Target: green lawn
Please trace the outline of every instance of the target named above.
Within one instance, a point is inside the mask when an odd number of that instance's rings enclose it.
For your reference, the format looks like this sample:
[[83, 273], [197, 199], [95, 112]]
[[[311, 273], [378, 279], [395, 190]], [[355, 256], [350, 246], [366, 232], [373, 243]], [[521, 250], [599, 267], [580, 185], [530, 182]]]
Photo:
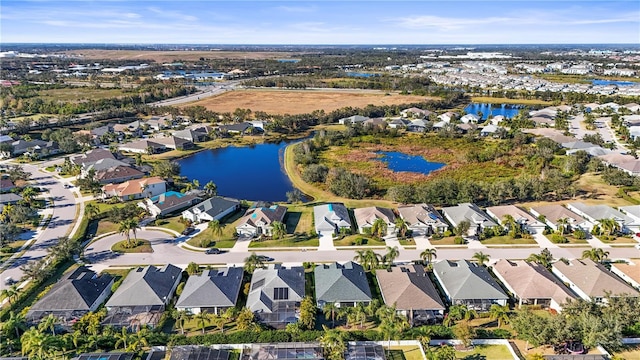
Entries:
[[[390, 351], [391, 359], [396, 359], [400, 357], [402, 358], [399, 360], [424, 360], [422, 353], [419, 348], [420, 347], [414, 346], [392, 346], [388, 349], [392, 350]], [[400, 351], [400, 354], [396, 353]]]
[[119, 230], [119, 225], [107, 220], [100, 220], [98, 226], [96, 233], [96, 236]]
[[198, 247], [202, 247], [202, 240], [215, 241], [216, 245], [209, 245], [209, 247], [214, 246], [220, 248], [231, 248], [235, 243], [234, 233], [239, 220], [244, 214], [244, 209], [243, 209], [222, 219], [221, 224], [223, 225], [222, 234], [219, 238], [213, 235], [212, 231], [208, 228], [191, 238], [186, 242], [190, 245]]
[[287, 232], [291, 234], [294, 233], [307, 233], [313, 230], [313, 205], [309, 204], [300, 205], [296, 205], [286, 204], [287, 212], [284, 219], [287, 228]]
[[[356, 234], [354, 235], [349, 235], [342, 239], [338, 240], [334, 240], [334, 245], [337, 246], [385, 246], [386, 244], [384, 240], [361, 234]], [[363, 239], [361, 244], [356, 244], [357, 239]]]
[[526, 244], [537, 244], [533, 238], [519, 238], [517, 239], [507, 235], [498, 236], [483, 240], [481, 242], [486, 245], [497, 244], [503, 245]]
[[[584, 239], [577, 239], [573, 236], [570, 234], [564, 234], [565, 238], [569, 240], [569, 242], [564, 244], [587, 244], [587, 241]], [[552, 234], [549, 234], [545, 235], [549, 240], [553, 242], [551, 239]], [[559, 245], [563, 245], [561, 242]]]
[[113, 252], [120, 253], [152, 253], [153, 251], [149, 241], [144, 239], [137, 239], [139, 245], [133, 248], [126, 248], [125, 246], [127, 241], [124, 240], [113, 245], [111, 249]]
[[513, 358], [507, 347], [503, 345], [475, 345], [473, 350], [467, 351], [456, 351], [456, 359], [471, 359], [475, 360], [479, 359], [496, 360], [502, 360], [513, 359]]
[[182, 215], [177, 215], [175, 216], [156, 220], [156, 224], [155, 226], [163, 227], [180, 233], [186, 229], [186, 225], [184, 223], [180, 222], [181, 216]]
[[601, 237], [596, 237], [604, 243], [611, 244], [636, 244], [637, 242], [631, 237], [619, 236], [611, 238], [613, 239], [608, 238], [605, 236], [599, 236]]
[[448, 245], [454, 245], [465, 246], [467, 245], [455, 244], [454, 242], [455, 236], [451, 236], [449, 237], [445, 237], [439, 240], [436, 240], [432, 238], [429, 240], [431, 244], [435, 246]]
[[66, 102], [79, 102], [83, 100], [95, 100], [111, 98], [123, 96], [123, 92], [121, 89], [105, 88], [104, 89], [92, 87], [69, 87], [71, 88], [55, 89], [43, 90], [39, 92], [39, 97], [45, 100], [61, 101]]
[[249, 248], [259, 248], [282, 247], [315, 247], [319, 246], [319, 241], [318, 237], [308, 238], [306, 235], [294, 236], [287, 235], [284, 239], [276, 240], [265, 240], [259, 241], [255, 240], [250, 243]]

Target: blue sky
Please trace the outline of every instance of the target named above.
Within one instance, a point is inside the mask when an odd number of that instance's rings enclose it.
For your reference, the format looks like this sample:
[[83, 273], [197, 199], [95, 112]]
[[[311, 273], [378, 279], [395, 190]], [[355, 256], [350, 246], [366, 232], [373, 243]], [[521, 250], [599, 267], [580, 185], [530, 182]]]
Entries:
[[456, 1], [288, 1], [104, 1], [26, 1], [1, 0], [0, 5], [0, 38], [2, 42], [127, 43], [238, 44], [511, 44], [536, 43], [640, 43], [640, 0], [612, 1]]

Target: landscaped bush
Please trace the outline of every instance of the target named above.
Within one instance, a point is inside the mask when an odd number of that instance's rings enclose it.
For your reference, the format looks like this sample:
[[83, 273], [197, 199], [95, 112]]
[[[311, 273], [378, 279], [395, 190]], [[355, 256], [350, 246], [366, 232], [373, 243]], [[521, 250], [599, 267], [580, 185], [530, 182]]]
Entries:
[[446, 230], [443, 235], [445, 237], [453, 236], [451, 235], [453, 234], [452, 231], [448, 230]]
[[465, 239], [459, 236], [454, 238], [454, 244], [460, 245], [465, 244]]
[[573, 236], [577, 239], [586, 239], [587, 235], [585, 231], [579, 229], [574, 231]]
[[445, 236], [441, 233], [436, 233], [431, 236], [431, 240], [440, 240]]
[[485, 339], [508, 339], [512, 338], [512, 333], [509, 331], [505, 329], [496, 329], [492, 330], [481, 328], [477, 328], [476, 331], [476, 335], [478, 338]]
[[569, 241], [567, 238], [560, 234], [556, 233], [555, 233], [551, 235], [551, 241], [554, 243], [561, 244], [568, 243]]

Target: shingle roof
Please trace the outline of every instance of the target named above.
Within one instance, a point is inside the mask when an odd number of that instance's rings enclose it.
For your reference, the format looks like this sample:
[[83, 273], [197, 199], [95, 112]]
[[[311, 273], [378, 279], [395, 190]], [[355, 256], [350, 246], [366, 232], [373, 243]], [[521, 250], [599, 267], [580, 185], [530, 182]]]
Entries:
[[615, 268], [620, 272], [624, 274], [634, 281], [640, 284], [640, 267], [638, 264], [630, 263], [632, 264], [622, 263], [614, 263], [610, 265], [612, 266], [610, 267]]
[[106, 304], [107, 307], [128, 306], [165, 305], [168, 298], [172, 296], [172, 290], [174, 285], [181, 277], [181, 269], [171, 264], [169, 264], [161, 268], [156, 267], [151, 265], [144, 268], [140, 267], [131, 271], [124, 280], [120, 286]]
[[87, 170], [93, 169], [97, 172], [104, 170], [110, 169], [119, 166], [130, 167], [127, 163], [117, 160], [114, 158], [105, 157], [94, 162], [87, 166]]
[[553, 299], [556, 303], [561, 304], [565, 303], [568, 298], [572, 299], [576, 297], [568, 288], [549, 271], [546, 268], [539, 264], [527, 262], [523, 260], [512, 260], [500, 259], [493, 267], [493, 271], [498, 274], [506, 285], [521, 299]]
[[315, 227], [317, 231], [333, 231], [337, 228], [346, 227], [351, 227], [351, 222], [347, 208], [342, 203], [332, 203], [330, 204], [317, 205], [313, 208], [314, 212]]
[[318, 265], [314, 270], [315, 278], [315, 286], [316, 298], [318, 302], [332, 303], [341, 302], [367, 302], [371, 301], [371, 293], [365, 273], [361, 265], [349, 261], [343, 265], [336, 263]]
[[0, 195], [0, 204], [3, 204], [16, 203], [22, 200], [23, 200], [22, 196], [12, 193], [3, 193], [1, 194]]
[[194, 275], [190, 276], [175, 307], [230, 307], [235, 306], [238, 296], [242, 280], [243, 272], [243, 268], [233, 267], [213, 270], [206, 270], [200, 275]]
[[567, 204], [572, 207], [586, 216], [591, 218], [596, 221], [603, 219], [608, 219], [612, 218], [618, 221], [622, 221], [626, 224], [630, 224], [634, 223], [634, 220], [621, 212], [607, 205], [588, 205], [578, 202]]
[[508, 297], [489, 273], [486, 268], [466, 260], [453, 261], [447, 260], [436, 262], [434, 268], [434, 272], [443, 287], [452, 299], [508, 299]]
[[300, 301], [305, 295], [305, 284], [304, 269], [301, 267], [294, 267], [288, 268], [278, 265], [271, 268], [255, 270], [252, 277], [250, 291], [247, 298], [246, 307], [253, 311], [262, 311], [266, 313], [270, 313], [276, 310], [275, 306], [280, 300], [274, 299], [274, 288], [285, 288], [289, 289], [287, 299], [282, 299], [283, 302]]
[[230, 356], [230, 352], [227, 350], [221, 350], [206, 346], [194, 345], [186, 345], [184, 346], [176, 346], [172, 347], [171, 351], [171, 355], [169, 360], [228, 360]]
[[269, 207], [264, 207], [252, 208], [248, 209], [244, 216], [242, 217], [237, 226], [240, 226], [244, 224], [248, 224], [254, 226], [259, 222], [263, 222], [268, 225], [276, 221], [282, 222], [286, 213], [287, 209], [286, 207], [278, 205], [274, 205]]
[[376, 275], [384, 300], [387, 305], [395, 305], [398, 310], [444, 310], [445, 306], [433, 284], [425, 272], [423, 267], [419, 265], [401, 266], [392, 267], [391, 270], [380, 270], [376, 271]]
[[196, 209], [200, 210], [200, 211], [209, 215], [214, 218], [220, 214], [228, 210], [229, 208], [238, 206], [240, 203], [238, 200], [230, 198], [216, 196], [211, 198], [207, 199], [191, 208], [185, 211], [192, 212]]
[[549, 205], [545, 205], [534, 207], [533, 206], [532, 210], [545, 217], [545, 219], [553, 224], [557, 223], [558, 220], [562, 218], [567, 218], [572, 220], [576, 223], [582, 223], [586, 221], [583, 217], [564, 207], [558, 204], [551, 204]]
[[103, 159], [111, 159], [116, 160], [115, 156], [107, 149], [98, 148], [89, 151], [84, 154], [71, 158], [71, 160], [74, 164], [81, 165], [89, 165]]
[[131, 195], [138, 194], [142, 193], [145, 186], [148, 185], [162, 183], [166, 181], [159, 177], [152, 177], [148, 178], [130, 180], [120, 184], [108, 184], [103, 187], [103, 191], [106, 193], [112, 192], [116, 195], [121, 197]]
[[503, 206], [495, 206], [487, 208], [487, 212], [492, 214], [497, 217], [497, 218], [501, 223], [507, 215], [511, 215], [515, 221], [521, 223], [525, 223], [529, 225], [544, 225], [535, 218], [535, 217], [522, 209], [516, 206], [512, 205], [505, 205]]
[[123, 178], [139, 178], [144, 176], [144, 173], [134, 168], [127, 166], [117, 166], [112, 168], [101, 170], [96, 172], [95, 179], [100, 182], [106, 182]]
[[388, 223], [394, 223], [395, 217], [392, 210], [387, 208], [375, 207], [368, 207], [366, 208], [358, 208], [354, 210], [354, 215], [358, 226], [361, 227], [368, 225], [372, 225], [379, 217]]
[[447, 226], [446, 222], [433, 206], [422, 203], [422, 204], [407, 205], [399, 206], [398, 209], [400, 216], [406, 222], [409, 227], [422, 224], [429, 225], [436, 225], [434, 226], [442, 225]]
[[498, 225], [476, 205], [471, 203], [461, 203], [456, 206], [448, 207], [444, 207], [442, 210], [452, 222], [452, 225], [456, 226], [461, 222], [465, 220], [469, 221], [471, 225], [480, 224], [484, 227], [492, 227]]
[[555, 262], [552, 267], [562, 274], [578, 288], [590, 297], [604, 297], [609, 293], [614, 296], [618, 296], [624, 294], [630, 294], [633, 296], [638, 296], [639, 292], [618, 278], [600, 264], [596, 263], [589, 259], [575, 259], [570, 260], [568, 264], [562, 261]]

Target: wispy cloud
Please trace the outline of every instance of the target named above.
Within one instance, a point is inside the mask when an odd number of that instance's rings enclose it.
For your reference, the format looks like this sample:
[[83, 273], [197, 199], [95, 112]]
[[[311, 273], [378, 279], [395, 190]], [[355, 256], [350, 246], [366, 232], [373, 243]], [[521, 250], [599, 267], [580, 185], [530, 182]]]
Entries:
[[151, 7], [147, 9], [152, 13], [156, 15], [161, 17], [168, 18], [177, 19], [185, 21], [196, 21], [199, 19], [195, 16], [191, 15], [187, 15], [176, 11], [161, 9], [155, 7]]
[[279, 11], [291, 13], [312, 13], [318, 10], [316, 6], [291, 6], [281, 5], [283, 6], [278, 6], [274, 8], [274, 10]]

